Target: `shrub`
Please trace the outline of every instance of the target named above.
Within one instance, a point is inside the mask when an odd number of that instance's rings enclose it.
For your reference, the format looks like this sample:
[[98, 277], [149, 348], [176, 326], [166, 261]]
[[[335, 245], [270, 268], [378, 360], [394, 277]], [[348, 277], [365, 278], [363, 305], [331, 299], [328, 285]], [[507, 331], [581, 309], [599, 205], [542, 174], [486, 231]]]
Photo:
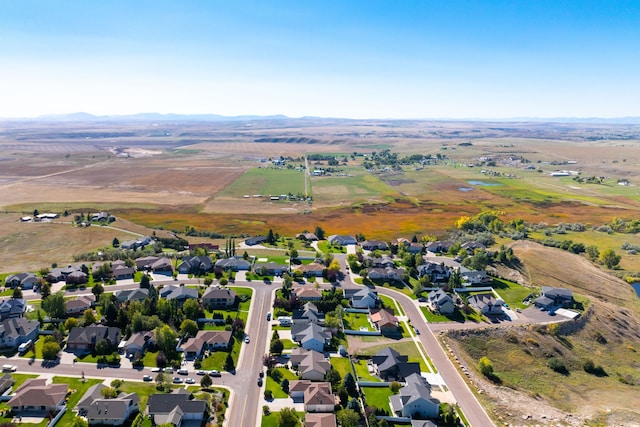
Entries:
[[568, 375], [570, 373], [569, 372], [565, 365], [563, 361], [556, 357], [552, 357], [548, 359], [547, 364], [549, 368], [556, 372], [564, 375]]
[[590, 360], [586, 360], [583, 364], [583, 367], [584, 371], [588, 373], [599, 377], [602, 377], [609, 376], [601, 365], [595, 365], [593, 361], [589, 359]]

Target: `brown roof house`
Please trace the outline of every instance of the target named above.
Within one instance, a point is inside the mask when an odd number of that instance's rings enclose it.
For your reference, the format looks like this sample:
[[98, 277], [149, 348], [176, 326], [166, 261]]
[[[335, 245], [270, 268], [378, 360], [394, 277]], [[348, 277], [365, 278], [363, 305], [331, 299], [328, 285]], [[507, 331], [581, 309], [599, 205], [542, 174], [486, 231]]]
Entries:
[[139, 398], [137, 394], [133, 393], [120, 393], [116, 398], [105, 399], [100, 392], [108, 386], [101, 383], [90, 387], [78, 403], [75, 409], [79, 415], [86, 417], [89, 425], [123, 425], [128, 418], [134, 413], [138, 412]]
[[292, 350], [290, 358], [290, 362], [293, 368], [297, 369], [302, 380], [323, 381], [327, 372], [331, 369], [331, 364], [324, 356], [322, 353], [312, 350], [308, 350], [298, 347]]
[[337, 426], [335, 414], [331, 413], [306, 413], [305, 416], [304, 427], [335, 427]]
[[370, 309], [369, 314], [370, 320], [381, 333], [386, 336], [391, 335], [399, 335], [398, 320], [391, 310], [384, 308], [380, 309]]
[[231, 338], [231, 331], [213, 330], [198, 331], [195, 337], [190, 338], [176, 349], [184, 353], [186, 359], [201, 358], [206, 350], [212, 351], [221, 350], [225, 350], [228, 348]]
[[204, 306], [212, 308], [225, 308], [234, 305], [236, 297], [236, 292], [225, 287], [209, 287], [207, 289], [202, 297], [202, 302]]
[[13, 397], [6, 403], [11, 407], [13, 411], [18, 413], [33, 412], [57, 412], [63, 408], [65, 404], [68, 391], [68, 384], [46, 384], [47, 379], [31, 378], [25, 381], [21, 386], [17, 388]]
[[294, 380], [290, 382], [290, 394], [294, 401], [298, 401], [303, 400], [304, 406], [306, 412], [334, 412], [336, 404], [336, 396], [332, 394], [331, 385], [329, 382], [313, 382], [306, 380]]
[[72, 299], [66, 301], [65, 304], [67, 316], [82, 315], [86, 310], [94, 308], [95, 302], [95, 295], [90, 294], [88, 295], [82, 295]]
[[116, 349], [121, 340], [121, 332], [119, 328], [93, 325], [94, 326], [80, 327], [75, 327], [70, 330], [67, 340], [67, 350], [73, 352], [89, 352], [94, 349], [95, 345], [102, 340], [106, 340], [113, 349]]

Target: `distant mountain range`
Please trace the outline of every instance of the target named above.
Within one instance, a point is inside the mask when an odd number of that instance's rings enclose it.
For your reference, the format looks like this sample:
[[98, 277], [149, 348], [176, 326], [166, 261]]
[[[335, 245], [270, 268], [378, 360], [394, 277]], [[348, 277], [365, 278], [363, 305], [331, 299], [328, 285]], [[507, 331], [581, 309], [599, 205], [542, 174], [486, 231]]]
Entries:
[[[8, 119], [0, 119], [1, 120], [14, 120], [56, 122], [107, 122], [140, 121], [148, 122], [185, 121], [217, 122], [234, 121], [279, 120], [298, 120], [284, 115], [269, 115], [263, 116], [255, 115], [228, 116], [213, 114], [182, 114], [141, 113], [130, 115], [107, 115], [99, 116], [84, 112], [78, 112], [69, 114], [45, 115], [34, 118]], [[379, 119], [384, 121], [405, 120], [415, 121], [422, 120], [462, 122], [510, 122], [567, 123], [608, 124], [640, 124], [640, 117], [629, 117], [609, 118], [589, 117], [585, 118], [575, 117], [559, 117], [553, 118], [531, 117], [516, 117], [512, 118], [471, 118], [457, 119], [453, 118], [395, 119]], [[341, 118], [303, 117], [299, 119], [313, 119], [340, 120], [349, 121], [350, 119]]]

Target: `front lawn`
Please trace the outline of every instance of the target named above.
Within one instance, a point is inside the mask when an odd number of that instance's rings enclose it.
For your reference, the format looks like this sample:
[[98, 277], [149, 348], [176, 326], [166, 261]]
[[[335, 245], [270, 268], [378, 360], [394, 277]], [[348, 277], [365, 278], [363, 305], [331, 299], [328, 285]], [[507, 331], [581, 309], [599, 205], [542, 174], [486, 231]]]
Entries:
[[[100, 379], [87, 379], [83, 380], [79, 378], [59, 377], [56, 376], [51, 379], [54, 384], [68, 384], [68, 388], [71, 392], [71, 393], [67, 400], [67, 408], [71, 409], [75, 407], [78, 402], [85, 394], [89, 387], [102, 382]], [[73, 421], [77, 414], [71, 410], [67, 410], [61, 418], [59, 422], [59, 426], [69, 426], [73, 425]]]
[[[223, 351], [212, 352], [209, 357], [205, 357], [202, 361], [201, 369], [206, 370], [217, 370], [221, 371], [224, 370], [224, 366], [228, 353], [229, 352]], [[242, 344], [242, 340], [235, 338], [237, 337], [232, 336], [231, 340], [232, 346], [231, 354], [234, 361], [234, 366], [237, 366], [240, 349]]]
[[392, 309], [395, 312], [400, 316], [404, 316], [405, 314], [400, 304], [396, 304], [395, 300], [387, 296], [383, 295], [378, 295], [379, 299], [383, 302], [384, 307]]
[[523, 302], [524, 299], [530, 295], [534, 291], [530, 288], [521, 285], [504, 279], [494, 278], [492, 283], [492, 287], [509, 306], [514, 309], [519, 308], [523, 309], [527, 307]]
[[289, 398], [288, 394], [283, 391], [281, 385], [281, 381], [286, 378], [290, 381], [299, 379], [293, 372], [288, 369], [282, 368], [272, 368], [271, 372], [275, 371], [279, 371], [282, 375], [282, 379], [280, 382], [276, 382], [272, 377], [272, 375], [267, 375], [266, 380], [266, 390], [271, 390], [274, 398]]

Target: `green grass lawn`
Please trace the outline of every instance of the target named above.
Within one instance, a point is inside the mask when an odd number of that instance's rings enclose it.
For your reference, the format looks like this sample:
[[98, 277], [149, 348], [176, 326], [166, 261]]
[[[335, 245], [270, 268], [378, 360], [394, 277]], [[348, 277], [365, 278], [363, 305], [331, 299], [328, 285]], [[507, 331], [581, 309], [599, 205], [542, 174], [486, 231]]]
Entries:
[[535, 290], [504, 279], [494, 278], [492, 285], [494, 289], [507, 304], [513, 309], [518, 308], [523, 309], [527, 307], [522, 301]]
[[430, 371], [419, 353], [418, 349], [413, 341], [405, 341], [397, 343], [387, 344], [369, 347], [361, 350], [360, 356], [373, 356], [381, 350], [385, 348], [390, 347], [396, 350], [402, 355], [407, 355], [410, 362], [420, 362], [421, 371], [428, 372]]
[[299, 347], [296, 343], [289, 339], [281, 339], [281, 340], [284, 345], [284, 349], [287, 350], [288, 350]]
[[363, 284], [369, 286], [373, 285], [374, 286], [378, 286], [394, 290], [404, 294], [413, 299], [417, 299], [416, 298], [411, 289], [398, 282], [391, 283], [386, 281], [373, 281], [369, 279], [363, 280]]
[[427, 307], [421, 306], [420, 308], [426, 318], [427, 322], [435, 323], [448, 322], [458, 322], [462, 323], [466, 321], [476, 322], [474, 323], [484, 322], [486, 319], [481, 315], [475, 311], [472, 311], [470, 314], [466, 315], [456, 307], [454, 313], [446, 315], [439, 314], [431, 312]]
[[343, 317], [344, 329], [357, 330], [361, 330], [361, 328], [365, 330], [374, 330], [369, 321], [367, 314], [361, 313], [350, 313], [344, 312]]
[[[53, 384], [68, 384], [69, 388], [72, 392], [68, 398], [67, 403], [68, 408], [74, 408], [78, 402], [86, 392], [89, 387], [90, 387], [103, 381], [99, 379], [87, 379], [83, 382], [80, 378], [58, 377], [57, 376], [52, 379]], [[63, 426], [69, 426], [73, 425], [73, 421], [77, 414], [69, 409], [61, 418], [58, 425]]]
[[335, 370], [339, 372], [340, 376], [343, 378], [348, 373], [352, 372], [351, 366], [349, 358], [336, 357], [331, 357], [330, 362], [332, 366]]
[[362, 390], [365, 395], [366, 404], [369, 406], [374, 406], [377, 408], [389, 411], [390, 413], [389, 404], [389, 397], [393, 395], [390, 387], [362, 387]]
[[[268, 415], [267, 416], [263, 415], [261, 421], [261, 427], [278, 427], [278, 419], [277, 412], [273, 412]], [[298, 426], [302, 426], [302, 420], [304, 415], [305, 414], [301, 412], [297, 412], [300, 422], [299, 420]]]
[[[281, 382], [276, 382], [270, 375], [266, 377], [266, 390], [271, 390], [274, 398], [287, 398], [288, 394], [283, 391], [281, 386]], [[287, 379], [290, 381], [299, 379], [293, 372], [288, 369], [280, 368], [273, 368], [282, 374], [282, 379]]]
[[361, 359], [359, 358], [356, 363], [354, 363], [355, 368], [357, 376], [358, 376], [358, 380], [363, 381], [369, 381], [380, 382], [381, 379], [369, 373], [367, 363], [367, 359]]
[[378, 295], [379, 299], [381, 300], [385, 307], [393, 309], [396, 314], [402, 316], [406, 315], [405, 314], [400, 304], [396, 304], [394, 299], [384, 295]]
[[42, 359], [42, 348], [44, 341], [43, 339], [37, 339], [34, 344], [31, 350], [27, 352], [20, 356], [20, 357], [24, 358], [35, 359]]
[[[304, 187], [305, 173], [292, 169], [269, 167], [254, 167], [249, 169], [223, 190], [221, 196], [242, 198], [246, 194], [260, 194], [264, 196], [286, 194], [290, 193], [295, 194], [304, 192]], [[280, 203], [287, 204], [286, 200]]]

